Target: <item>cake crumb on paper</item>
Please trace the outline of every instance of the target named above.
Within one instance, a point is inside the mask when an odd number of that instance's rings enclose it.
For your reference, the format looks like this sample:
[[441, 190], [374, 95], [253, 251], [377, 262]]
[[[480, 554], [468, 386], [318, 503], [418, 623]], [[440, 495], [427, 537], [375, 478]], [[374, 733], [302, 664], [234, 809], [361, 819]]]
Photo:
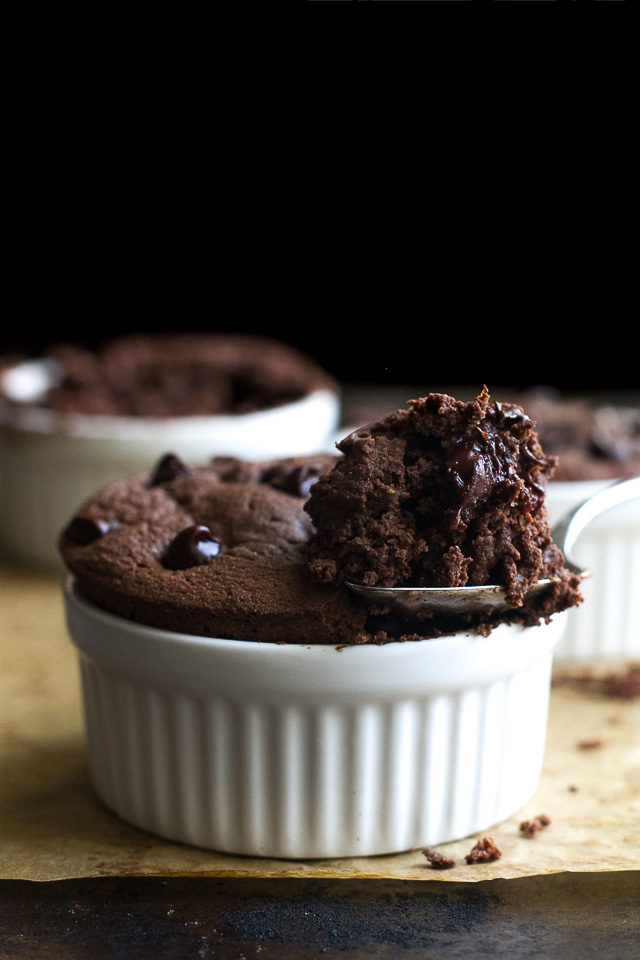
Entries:
[[478, 841], [471, 850], [465, 857], [467, 864], [490, 862], [499, 859], [502, 855], [502, 853], [495, 844], [492, 837], [488, 836]]
[[606, 675], [602, 681], [602, 688], [604, 693], [609, 696], [624, 699], [634, 699], [640, 697], [640, 663], [633, 663], [627, 666], [626, 671], [613, 672]]
[[625, 700], [633, 700], [640, 697], [640, 662], [631, 662], [618, 669], [603, 674], [589, 667], [582, 668], [575, 670], [562, 671], [552, 678], [553, 687], [570, 687], [587, 692], [598, 694], [614, 699]]
[[427, 846], [422, 851], [423, 854], [430, 863], [433, 868], [438, 869], [448, 869], [455, 866], [456, 861], [443, 855], [439, 852], [432, 848]]
[[550, 825], [551, 821], [549, 817], [545, 814], [541, 814], [529, 820], [522, 821], [519, 826], [519, 829], [522, 834], [529, 837], [535, 837], [539, 831], [541, 829]]

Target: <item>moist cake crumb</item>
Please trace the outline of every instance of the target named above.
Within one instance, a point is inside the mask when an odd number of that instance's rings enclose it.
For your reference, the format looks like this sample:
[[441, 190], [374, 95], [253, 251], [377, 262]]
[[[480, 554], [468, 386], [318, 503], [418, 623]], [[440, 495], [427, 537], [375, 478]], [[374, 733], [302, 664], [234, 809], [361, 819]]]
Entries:
[[[553, 474], [555, 459], [544, 454], [535, 433], [533, 422], [519, 406], [492, 401], [486, 388], [471, 402], [461, 402], [443, 394], [429, 394], [377, 422], [353, 432], [336, 446], [344, 456], [314, 486], [305, 507], [315, 526], [308, 548], [310, 576], [317, 582], [338, 584], [349, 582], [382, 587], [452, 587], [495, 583], [504, 587], [510, 610], [507, 616], [476, 616], [472, 625], [486, 635], [499, 620], [515, 620], [529, 626], [581, 601], [578, 578], [567, 570], [562, 553], [552, 540], [544, 500], [547, 481]], [[442, 635], [458, 625], [439, 619], [435, 624], [401, 624], [406, 636]], [[385, 610], [378, 610], [381, 619], [370, 626], [380, 639], [398, 635], [398, 626]], [[550, 578], [551, 586], [532, 597], [527, 590], [540, 578]]]

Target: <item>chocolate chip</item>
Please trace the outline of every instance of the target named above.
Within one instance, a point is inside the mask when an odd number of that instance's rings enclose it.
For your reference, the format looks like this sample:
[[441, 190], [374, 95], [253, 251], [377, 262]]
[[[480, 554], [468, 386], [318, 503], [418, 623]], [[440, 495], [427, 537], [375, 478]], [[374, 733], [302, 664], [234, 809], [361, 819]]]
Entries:
[[211, 532], [208, 527], [201, 525], [191, 525], [184, 529], [173, 538], [166, 551], [163, 562], [166, 567], [173, 570], [181, 570], [196, 566], [204, 565], [221, 552], [221, 543]]
[[150, 480], [150, 486], [156, 486], [170, 481], [181, 475], [188, 474], [190, 471], [186, 464], [177, 456], [173, 454], [165, 454], [157, 464]]
[[318, 480], [322, 472], [321, 467], [308, 464], [294, 465], [281, 463], [266, 469], [261, 478], [262, 482], [267, 483], [274, 488], [298, 497], [306, 497], [314, 483]]
[[117, 523], [114, 521], [108, 521], [87, 516], [76, 515], [69, 523], [64, 532], [64, 537], [75, 544], [84, 546], [92, 543], [116, 527]]

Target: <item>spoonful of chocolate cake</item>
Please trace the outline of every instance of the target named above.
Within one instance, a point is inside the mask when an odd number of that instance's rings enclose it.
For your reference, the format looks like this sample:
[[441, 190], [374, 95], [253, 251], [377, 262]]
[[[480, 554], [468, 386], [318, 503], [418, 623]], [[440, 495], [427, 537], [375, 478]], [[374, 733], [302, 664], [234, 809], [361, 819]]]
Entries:
[[337, 445], [343, 456], [313, 487], [305, 507], [317, 530], [309, 543], [309, 573], [317, 582], [344, 583], [382, 613], [393, 610], [415, 617], [520, 612], [525, 619], [545, 617], [580, 602], [580, 582], [587, 573], [570, 560], [570, 550], [582, 527], [601, 511], [640, 494], [640, 477], [611, 486], [589, 500], [551, 531], [545, 506], [545, 489], [558, 461], [542, 451], [532, 419], [518, 405], [491, 401], [487, 388], [468, 403], [437, 392], [409, 402], [407, 407], [350, 434]]
[[[350, 589], [367, 599], [414, 616], [426, 611], [431, 611], [456, 615], [461, 613], [478, 612], [488, 609], [498, 612], [504, 612], [510, 608], [504, 587], [496, 584], [446, 587], [379, 587], [347, 582]], [[551, 529], [551, 538], [564, 554], [566, 570], [581, 580], [591, 575], [589, 569], [580, 566], [571, 559], [570, 550], [585, 526], [601, 513], [627, 501], [640, 497], [640, 476], [618, 482], [601, 490], [578, 505]], [[541, 577], [527, 589], [523, 603], [539, 596], [553, 584], [563, 582], [556, 577]]]

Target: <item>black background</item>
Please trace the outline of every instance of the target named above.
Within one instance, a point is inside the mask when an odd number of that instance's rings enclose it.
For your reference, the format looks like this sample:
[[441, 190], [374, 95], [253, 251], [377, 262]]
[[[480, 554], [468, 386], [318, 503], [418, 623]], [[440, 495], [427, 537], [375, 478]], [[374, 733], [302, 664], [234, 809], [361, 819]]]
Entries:
[[[559, 31], [531, 39], [531, 52], [496, 37], [496, 63], [478, 45], [475, 25], [467, 41], [479, 58], [467, 63], [459, 25], [443, 38], [442, 63], [424, 62], [421, 34], [410, 56], [398, 43], [398, 73], [381, 66], [378, 40], [358, 43], [329, 26], [337, 69], [327, 54], [326, 38], [293, 44], [283, 35], [278, 59], [258, 28], [249, 55], [234, 50], [214, 84], [206, 57], [192, 57], [178, 72], [163, 47], [144, 47], [160, 68], [139, 71], [140, 51], [134, 43], [126, 62], [95, 70], [87, 50], [85, 72], [94, 78], [88, 91], [77, 68], [63, 63], [34, 82], [27, 111], [15, 96], [7, 105], [15, 125], [7, 152], [12, 174], [6, 178], [4, 281], [0, 349], [37, 351], [48, 342], [72, 339], [92, 344], [109, 335], [140, 330], [228, 330], [271, 333], [308, 351], [343, 382], [369, 384], [549, 384], [569, 390], [638, 389], [636, 266], [630, 249], [634, 143], [626, 90], [633, 87], [619, 32], [597, 36], [599, 62], [611, 51], [612, 67], [593, 71], [592, 42]], [[23, 97], [30, 81], [26, 70], [20, 79]], [[365, 61], [356, 65], [352, 47], [357, 46]], [[568, 44], [579, 63], [566, 61]], [[541, 68], [539, 38], [548, 61]]]
[[[345, 384], [418, 385], [424, 390], [449, 384], [526, 387], [543, 383], [579, 393], [640, 389], [635, 268], [627, 242], [625, 176], [609, 176], [593, 191], [594, 168], [565, 181], [551, 175], [519, 179], [518, 164], [494, 169], [491, 179], [467, 164], [465, 156], [441, 157], [429, 180], [422, 178], [419, 157], [403, 179], [403, 155], [388, 174], [374, 166], [349, 179], [326, 149], [327, 174], [319, 164], [309, 173], [297, 166], [255, 167], [252, 155], [237, 156], [232, 178], [206, 186], [201, 162], [191, 181], [185, 179], [186, 157], [171, 182], [126, 156], [116, 176], [101, 159], [98, 178], [73, 179], [72, 199], [52, 176], [43, 178], [16, 220], [5, 264], [5, 306], [0, 332], [0, 353], [19, 351], [36, 354], [50, 343], [73, 340], [94, 347], [106, 338], [128, 332], [178, 330], [266, 333], [304, 349]], [[447, 176], [438, 177], [448, 160]]]

